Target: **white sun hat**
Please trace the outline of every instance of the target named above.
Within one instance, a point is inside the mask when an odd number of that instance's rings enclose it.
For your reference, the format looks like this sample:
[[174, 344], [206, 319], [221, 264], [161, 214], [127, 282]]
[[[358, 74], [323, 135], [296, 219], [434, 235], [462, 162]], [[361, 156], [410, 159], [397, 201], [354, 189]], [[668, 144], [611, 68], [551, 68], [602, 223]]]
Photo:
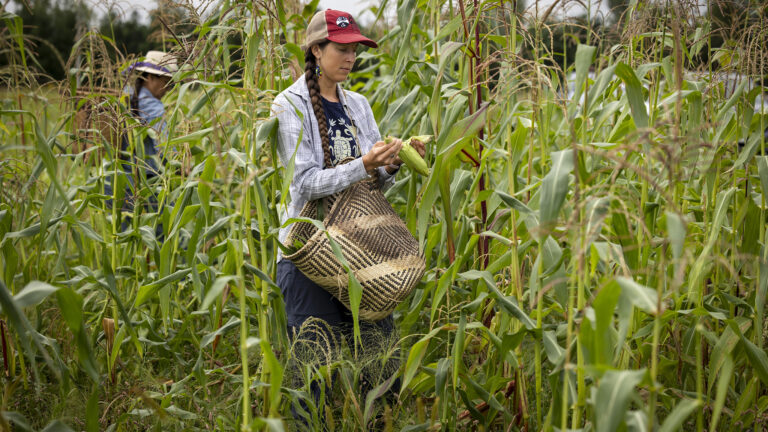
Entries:
[[145, 72], [162, 76], [172, 77], [173, 73], [177, 71], [178, 67], [176, 59], [171, 55], [162, 51], [148, 51], [143, 60], [135, 63], [131, 66], [129, 70], [135, 70], [141, 72]]

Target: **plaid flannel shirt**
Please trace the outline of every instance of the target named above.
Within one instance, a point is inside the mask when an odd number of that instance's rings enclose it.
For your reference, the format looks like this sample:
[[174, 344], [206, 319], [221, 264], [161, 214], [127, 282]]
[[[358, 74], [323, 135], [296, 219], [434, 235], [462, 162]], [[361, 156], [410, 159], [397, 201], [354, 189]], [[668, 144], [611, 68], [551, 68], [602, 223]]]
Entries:
[[[294, 172], [289, 190], [291, 199], [286, 208], [279, 208], [281, 225], [291, 218], [297, 217], [306, 203], [341, 191], [353, 184], [368, 177], [361, 157], [351, 162], [324, 170], [324, 157], [318, 125], [311, 103], [304, 75], [299, 79], [275, 98], [272, 107], [273, 115], [278, 118], [278, 154], [283, 166], [288, 166], [295, 151]], [[381, 137], [378, 127], [367, 99], [358, 93], [344, 90], [337, 84], [337, 93], [353, 125], [357, 129], [356, 142], [362, 155], [366, 154]], [[395, 173], [389, 174], [384, 167], [378, 168], [380, 185], [383, 190], [394, 184]], [[290, 229], [290, 225], [280, 229], [279, 240], [284, 243]]]

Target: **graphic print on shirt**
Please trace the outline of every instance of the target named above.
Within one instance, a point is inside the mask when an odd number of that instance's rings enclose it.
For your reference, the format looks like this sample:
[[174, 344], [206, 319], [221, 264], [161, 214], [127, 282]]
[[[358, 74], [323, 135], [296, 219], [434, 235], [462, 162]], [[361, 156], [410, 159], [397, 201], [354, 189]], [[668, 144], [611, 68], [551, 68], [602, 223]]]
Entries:
[[342, 103], [338, 102], [332, 102], [322, 97], [322, 102], [326, 115], [330, 144], [331, 162], [335, 166], [347, 157], [357, 158], [361, 156], [356, 141], [354, 132], [355, 126], [351, 121]]
[[348, 157], [358, 158], [359, 156], [355, 140], [350, 127], [344, 118], [338, 118], [336, 119], [329, 119], [329, 133], [332, 143], [330, 148], [332, 161], [336, 164]]

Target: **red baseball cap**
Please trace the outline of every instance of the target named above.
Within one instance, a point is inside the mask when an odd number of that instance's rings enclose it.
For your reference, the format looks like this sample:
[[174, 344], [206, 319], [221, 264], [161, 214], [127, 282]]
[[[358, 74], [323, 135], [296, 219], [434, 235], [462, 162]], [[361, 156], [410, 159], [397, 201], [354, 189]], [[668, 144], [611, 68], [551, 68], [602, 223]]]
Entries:
[[373, 48], [377, 48], [378, 44], [372, 40], [362, 35], [358, 26], [351, 14], [341, 11], [329, 9], [315, 14], [310, 21], [307, 31], [304, 45], [301, 47], [305, 50], [314, 45], [327, 40], [342, 44], [353, 43], [360, 43]]

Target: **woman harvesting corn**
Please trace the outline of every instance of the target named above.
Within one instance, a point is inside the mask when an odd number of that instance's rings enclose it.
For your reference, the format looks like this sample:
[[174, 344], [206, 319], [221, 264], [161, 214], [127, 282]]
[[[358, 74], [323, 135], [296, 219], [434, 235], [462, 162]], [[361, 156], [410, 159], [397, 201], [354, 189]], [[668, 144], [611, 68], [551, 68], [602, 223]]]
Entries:
[[[134, 82], [133, 88], [127, 88], [126, 92], [130, 93], [130, 112], [142, 125], [150, 127], [156, 132], [155, 136], [168, 137], [167, 125], [164, 118], [165, 108], [161, 100], [171, 86], [171, 78], [178, 69], [176, 59], [170, 54], [160, 51], [148, 51], [143, 61], [134, 63], [128, 70], [138, 72]], [[157, 145], [157, 140], [148, 134], [142, 144], [143, 152], [134, 151], [133, 164], [120, 164], [130, 186], [125, 187], [123, 210], [132, 212], [135, 196], [133, 189], [141, 186], [134, 177], [132, 165], [144, 174], [147, 180], [156, 177], [160, 171], [159, 159], [161, 155]], [[157, 212], [157, 200], [155, 194], [150, 194], [146, 208]], [[129, 146], [127, 134], [121, 137], [121, 152], [127, 151]], [[105, 185], [105, 191], [106, 195], [112, 195], [111, 175], [110, 182]], [[123, 229], [127, 228], [127, 218], [123, 223]], [[122, 174], [118, 169], [118, 175]]]
[[[333, 10], [316, 13], [308, 27], [304, 46], [306, 67], [305, 73], [275, 99], [273, 110], [279, 119], [278, 152], [282, 163], [287, 166], [295, 154], [294, 173], [290, 187], [291, 201], [282, 220], [296, 217], [307, 201], [314, 200], [339, 192], [356, 182], [363, 180], [374, 170], [378, 171], [381, 189], [394, 184], [394, 177], [402, 162], [397, 155], [402, 145], [401, 139], [382, 140], [368, 101], [360, 94], [342, 89], [339, 84], [347, 78], [355, 62], [358, 43], [374, 48], [378, 45], [372, 40], [362, 35], [354, 19], [349, 13]], [[322, 320], [333, 327], [351, 323], [350, 311], [326, 291], [309, 280], [289, 260], [282, 258], [278, 262], [277, 281], [284, 295], [289, 332], [294, 333], [310, 317]], [[380, 328], [391, 329], [391, 318], [376, 323]], [[413, 145], [423, 157], [425, 148], [422, 143], [414, 141]], [[280, 240], [285, 241], [290, 227], [281, 228]], [[351, 156], [354, 161], [341, 165], [336, 165]]]
[[[291, 202], [282, 214], [282, 221], [297, 217], [306, 203], [337, 193], [377, 172], [381, 190], [391, 186], [402, 162], [398, 156], [403, 142], [399, 139], [382, 140], [368, 101], [360, 94], [342, 89], [340, 83], [346, 80], [355, 62], [358, 43], [376, 49], [377, 43], [362, 35], [354, 19], [349, 13], [333, 10], [315, 13], [308, 27], [304, 46], [306, 67], [303, 75], [275, 99], [273, 111], [279, 120], [278, 151], [282, 163], [287, 167], [295, 156], [294, 171], [290, 186]], [[311, 318], [320, 325], [311, 327], [321, 329], [327, 325], [336, 334], [347, 335], [352, 325], [352, 316], [349, 310], [327, 291], [310, 280], [289, 259], [279, 258], [277, 273], [277, 283], [284, 296], [289, 334], [295, 336], [305, 322]], [[390, 334], [393, 329], [391, 316], [375, 323], [361, 323], [362, 329]], [[412, 145], [423, 157], [425, 150], [424, 143], [415, 140]], [[283, 227], [279, 236], [281, 243], [286, 241], [290, 227]], [[340, 164], [350, 158], [351, 162]]]

